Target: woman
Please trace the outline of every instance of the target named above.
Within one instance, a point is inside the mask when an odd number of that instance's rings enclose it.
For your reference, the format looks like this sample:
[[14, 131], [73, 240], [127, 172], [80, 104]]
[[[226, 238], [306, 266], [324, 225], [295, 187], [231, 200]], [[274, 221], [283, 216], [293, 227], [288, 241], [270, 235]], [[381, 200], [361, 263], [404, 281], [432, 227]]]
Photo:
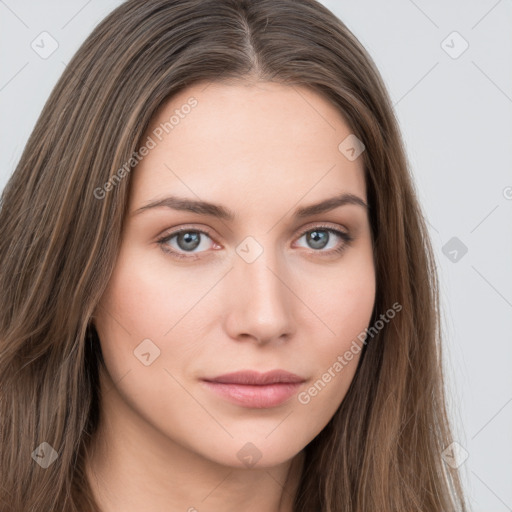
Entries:
[[127, 0], [93, 31], [66, 69], [48, 101], [3, 196], [0, 217], [1, 289], [0, 356], [1, 508], [8, 511], [192, 510], [413, 512], [467, 510], [458, 473], [440, 456], [452, 441], [444, 400], [435, 262], [388, 95], [371, 58], [344, 24], [315, 0], [148, 0]]

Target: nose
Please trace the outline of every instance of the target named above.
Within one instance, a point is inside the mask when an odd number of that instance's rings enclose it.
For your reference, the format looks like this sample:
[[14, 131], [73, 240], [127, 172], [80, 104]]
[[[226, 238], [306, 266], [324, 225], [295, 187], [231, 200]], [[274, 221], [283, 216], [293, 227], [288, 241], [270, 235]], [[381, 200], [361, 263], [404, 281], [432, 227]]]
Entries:
[[232, 339], [241, 340], [251, 340], [259, 344], [280, 343], [288, 339], [293, 334], [295, 327], [293, 318], [294, 294], [289, 288], [285, 264], [269, 250], [265, 250], [255, 261], [249, 263], [239, 256], [235, 257], [234, 267], [226, 278], [226, 290], [228, 309], [226, 317], [226, 330]]

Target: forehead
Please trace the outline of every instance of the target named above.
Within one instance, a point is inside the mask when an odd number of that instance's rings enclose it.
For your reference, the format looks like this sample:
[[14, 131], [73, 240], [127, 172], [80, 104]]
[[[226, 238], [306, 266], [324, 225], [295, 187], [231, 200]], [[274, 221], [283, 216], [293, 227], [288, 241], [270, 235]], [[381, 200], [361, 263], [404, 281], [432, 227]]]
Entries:
[[232, 204], [242, 197], [244, 204], [256, 204], [280, 195], [295, 202], [305, 195], [311, 200], [333, 193], [350, 192], [364, 197], [366, 193], [362, 158], [350, 161], [337, 147], [351, 134], [351, 130], [338, 109], [322, 96], [308, 88], [265, 82], [248, 84], [200, 83], [185, 89], [162, 105], [154, 115], [141, 143], [150, 140], [152, 148], [138, 165], [133, 174], [133, 201], [137, 203], [173, 192], [203, 197], [224, 199], [229, 198]]

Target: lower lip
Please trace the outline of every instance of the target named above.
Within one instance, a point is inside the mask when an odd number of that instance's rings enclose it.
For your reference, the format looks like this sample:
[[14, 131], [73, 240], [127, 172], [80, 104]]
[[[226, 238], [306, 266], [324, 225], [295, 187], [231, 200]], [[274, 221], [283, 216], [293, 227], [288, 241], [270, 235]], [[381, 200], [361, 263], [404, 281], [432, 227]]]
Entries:
[[207, 381], [202, 381], [209, 389], [233, 403], [250, 408], [269, 408], [279, 406], [295, 394], [302, 383], [278, 383], [266, 385], [253, 385], [231, 384]]

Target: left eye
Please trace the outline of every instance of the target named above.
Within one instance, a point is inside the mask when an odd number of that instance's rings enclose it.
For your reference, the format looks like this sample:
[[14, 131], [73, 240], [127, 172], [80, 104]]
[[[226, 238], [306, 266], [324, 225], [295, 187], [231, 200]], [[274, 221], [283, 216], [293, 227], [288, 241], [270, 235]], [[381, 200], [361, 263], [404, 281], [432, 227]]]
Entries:
[[[189, 258], [199, 252], [202, 252], [209, 247], [203, 247], [203, 251], [201, 250], [195, 251], [203, 244], [202, 235], [211, 240], [209, 233], [199, 230], [189, 229], [185, 228], [159, 239], [158, 243], [164, 251], [178, 258]], [[347, 233], [328, 227], [319, 226], [303, 232], [297, 240], [306, 239], [306, 242], [313, 251], [329, 254], [336, 252], [340, 252], [352, 241], [352, 237]], [[342, 239], [342, 243], [334, 241], [328, 248], [328, 246], [332, 239], [334, 234], [334, 239]]]
[[[350, 241], [349, 235], [333, 228], [317, 227], [318, 228], [311, 229], [303, 233], [299, 239], [299, 240], [305, 236], [307, 243], [310, 243], [310, 247], [316, 250], [321, 249], [331, 249], [337, 245], [335, 241], [331, 247], [327, 247], [327, 245], [331, 240], [332, 236], [330, 235], [335, 234], [334, 238], [340, 238], [346, 242]], [[329, 250], [324, 252], [330, 252]]]

